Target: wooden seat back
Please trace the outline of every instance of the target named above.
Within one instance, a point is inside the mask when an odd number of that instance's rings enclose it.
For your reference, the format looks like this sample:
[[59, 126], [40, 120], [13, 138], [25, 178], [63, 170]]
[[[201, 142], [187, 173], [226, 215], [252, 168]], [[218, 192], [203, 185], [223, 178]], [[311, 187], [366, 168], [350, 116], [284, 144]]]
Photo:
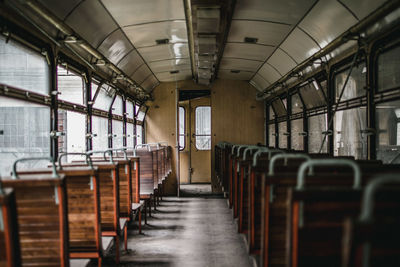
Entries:
[[28, 175], [20, 175], [20, 179], [14, 180], [9, 177], [5, 177], [2, 182], [4, 187], [14, 189], [17, 207], [19, 236], [22, 264], [24, 266], [69, 266], [68, 230], [67, 229], [68, 222], [67, 215], [66, 182], [64, 174], [60, 174], [58, 178], [54, 178], [48, 174], [37, 174]]
[[[102, 257], [103, 249], [101, 239], [101, 225], [99, 183], [98, 169], [95, 165], [93, 168], [85, 166], [65, 166], [57, 172], [65, 176], [67, 192], [67, 208], [69, 236], [69, 252], [70, 258], [98, 258]], [[18, 172], [25, 175], [44, 174], [52, 173], [50, 169], [39, 169], [35, 170]]]
[[154, 193], [153, 161], [153, 156], [154, 156], [152, 152], [147, 150], [148, 149], [137, 149], [136, 154], [140, 159], [140, 194], [143, 195], [149, 195]]
[[1, 189], [1, 180], [0, 182], [0, 247], [3, 249], [0, 249], [0, 266], [13, 267], [21, 266], [21, 259], [20, 244], [18, 232], [17, 214], [17, 210], [15, 196], [13, 189]]

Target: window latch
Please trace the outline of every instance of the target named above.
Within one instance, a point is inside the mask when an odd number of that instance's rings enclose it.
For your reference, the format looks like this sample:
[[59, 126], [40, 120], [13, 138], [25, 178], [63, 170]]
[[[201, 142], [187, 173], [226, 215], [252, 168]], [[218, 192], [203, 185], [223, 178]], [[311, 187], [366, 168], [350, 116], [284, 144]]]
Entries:
[[50, 137], [53, 138], [57, 138], [61, 136], [65, 136], [65, 132], [61, 132], [57, 131], [53, 130], [55, 131], [51, 131], [50, 133]]

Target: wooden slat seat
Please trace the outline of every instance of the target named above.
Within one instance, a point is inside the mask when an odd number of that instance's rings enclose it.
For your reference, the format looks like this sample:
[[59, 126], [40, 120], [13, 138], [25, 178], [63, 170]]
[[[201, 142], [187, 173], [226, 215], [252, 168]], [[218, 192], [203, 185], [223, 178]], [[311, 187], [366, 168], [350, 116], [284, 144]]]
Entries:
[[[154, 198], [154, 180], [157, 178], [154, 178], [153, 165], [154, 158], [154, 154], [146, 149], [137, 149], [136, 153], [140, 158], [140, 199], [145, 201], [145, 208], [148, 208], [149, 214], [151, 217], [151, 203]], [[145, 216], [145, 223], [147, 223], [147, 219]]]
[[[99, 183], [98, 166], [92, 168], [85, 166], [70, 166], [65, 166], [57, 172], [65, 175], [67, 191], [68, 221], [69, 233], [69, 254], [70, 258], [82, 259], [93, 258], [98, 260], [98, 264], [100, 267], [102, 263], [103, 251], [101, 244], [101, 224], [99, 188]], [[25, 174], [32, 173], [50, 173], [50, 169], [26, 171], [19, 172]]]
[[[20, 244], [18, 232], [17, 215], [17, 211], [15, 195], [13, 189], [8, 188], [0, 190], [0, 248], [0, 266], [12, 267], [21, 265], [21, 259]], [[1, 186], [1, 180], [0, 182], [0, 188]]]
[[5, 188], [13, 188], [15, 192], [15, 196], [17, 205], [18, 223], [19, 238], [21, 251], [22, 266], [68, 266], [69, 262], [68, 255], [68, 238], [67, 223], [68, 225], [67, 213], [66, 184], [65, 175], [60, 174], [58, 178], [54, 178], [48, 174], [33, 174], [31, 175], [19, 175], [21, 179], [13, 180], [9, 177], [4, 177], [2, 183]]

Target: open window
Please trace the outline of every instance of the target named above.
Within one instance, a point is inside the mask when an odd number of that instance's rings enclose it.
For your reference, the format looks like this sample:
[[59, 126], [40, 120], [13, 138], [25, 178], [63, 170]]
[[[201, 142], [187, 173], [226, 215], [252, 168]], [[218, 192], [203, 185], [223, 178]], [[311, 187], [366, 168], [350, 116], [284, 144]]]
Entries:
[[145, 118], [148, 108], [147, 106], [143, 105], [141, 105], [137, 110], [136, 118], [138, 122], [144, 122]]
[[94, 103], [93, 108], [109, 112], [110, 107], [115, 95], [116, 91], [114, 88], [106, 84], [102, 84], [99, 89], [99, 84], [97, 83], [92, 83], [92, 92], [95, 92], [93, 99], [94, 99]]
[[307, 110], [324, 106], [326, 106], [326, 100], [325, 96], [326, 92], [326, 81], [322, 81], [312, 80], [313, 81], [308, 81], [299, 88], [299, 92]]
[[[295, 150], [304, 150], [304, 143], [303, 122], [303, 118], [299, 118], [301, 119], [293, 119], [290, 121], [291, 127], [291, 133], [290, 137], [291, 139], [291, 148]], [[291, 96], [291, 111], [292, 115], [300, 113], [304, 112], [303, 111], [303, 105], [301, 100], [299, 94], [296, 93]]]
[[119, 95], [118, 94], [115, 98], [115, 99], [112, 106], [112, 114], [122, 116], [123, 114], [123, 100], [121, 96]]

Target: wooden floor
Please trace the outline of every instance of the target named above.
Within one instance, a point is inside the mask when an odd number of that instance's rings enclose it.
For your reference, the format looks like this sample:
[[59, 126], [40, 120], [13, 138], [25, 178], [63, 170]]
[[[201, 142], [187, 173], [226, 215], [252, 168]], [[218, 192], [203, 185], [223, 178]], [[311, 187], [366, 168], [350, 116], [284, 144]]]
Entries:
[[[209, 266], [244, 267], [251, 266], [243, 239], [237, 233], [236, 226], [232, 218], [231, 211], [227, 206], [226, 199], [213, 196], [202, 196], [196, 197], [183, 197], [179, 198], [173, 197], [164, 198], [157, 210], [148, 221], [148, 225], [144, 226], [144, 235], [138, 235], [137, 230], [132, 228], [129, 233], [129, 254], [122, 254], [120, 266], [179, 266], [202, 267]], [[103, 266], [115, 266], [111, 261]]]

